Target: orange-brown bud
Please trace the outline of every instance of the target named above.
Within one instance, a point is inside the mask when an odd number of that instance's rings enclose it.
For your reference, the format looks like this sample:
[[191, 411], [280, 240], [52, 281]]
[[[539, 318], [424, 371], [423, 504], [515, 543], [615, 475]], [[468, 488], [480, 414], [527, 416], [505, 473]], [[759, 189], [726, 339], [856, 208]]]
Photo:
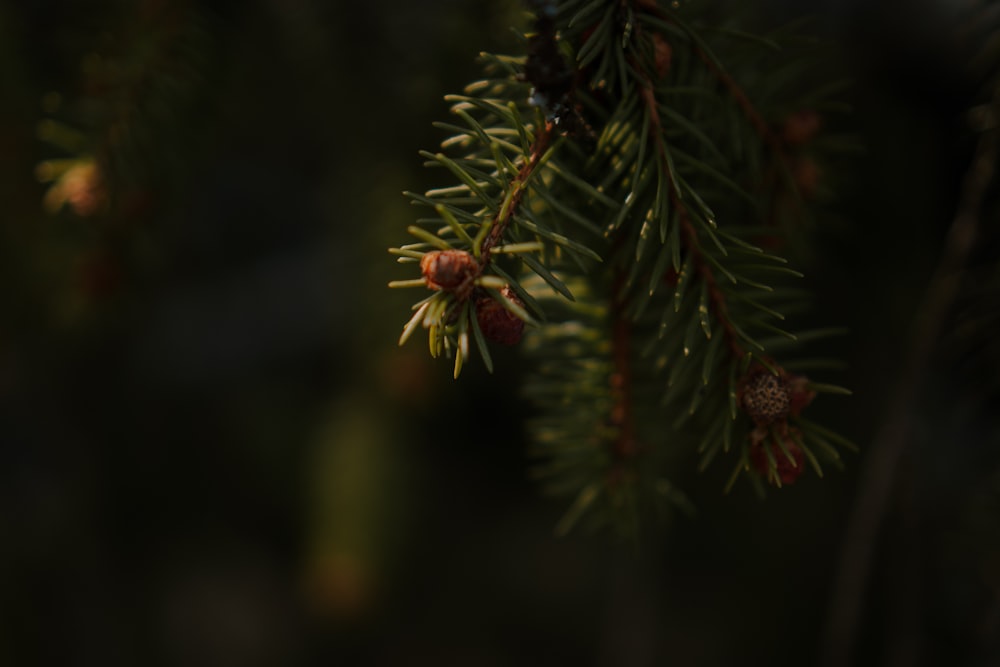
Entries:
[[450, 291], [455, 290], [466, 285], [477, 276], [480, 270], [479, 264], [471, 254], [463, 250], [440, 250], [426, 253], [421, 259], [420, 264], [422, 273], [426, 280], [429, 288], [437, 290]]

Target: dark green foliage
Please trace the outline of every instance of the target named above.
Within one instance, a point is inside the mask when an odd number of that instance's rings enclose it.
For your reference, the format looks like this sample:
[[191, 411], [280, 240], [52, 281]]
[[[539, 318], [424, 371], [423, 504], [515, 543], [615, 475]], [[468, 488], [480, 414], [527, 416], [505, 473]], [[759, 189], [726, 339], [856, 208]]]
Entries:
[[[848, 393], [791, 373], [788, 359], [801, 342], [836, 331], [795, 333], [785, 319], [809, 304], [783, 251], [807, 222], [821, 172], [812, 144], [824, 113], [837, 107], [827, 99], [839, 86], [815, 77], [809, 43], [785, 32], [759, 36], [698, 23], [697, 7], [597, 0], [538, 5], [537, 31], [530, 39], [527, 59], [485, 56], [488, 77], [450, 99], [458, 122], [439, 125], [456, 135], [443, 143], [444, 153], [425, 153], [430, 167], [444, 167], [458, 183], [410, 198], [438, 213], [409, 229], [420, 242], [391, 250], [404, 262], [415, 262], [434, 249], [457, 248], [469, 251], [480, 263], [473, 291], [510, 286], [524, 301], [530, 326], [524, 346], [534, 366], [524, 390], [539, 412], [532, 425], [538, 473], [552, 492], [575, 498], [560, 531], [585, 514], [634, 532], [641, 515], [690, 504], [668, 479], [687, 452], [696, 451], [703, 469], [721, 454], [735, 467], [727, 489], [745, 469], [756, 486], [793, 481], [807, 464], [822, 476], [821, 460], [839, 463], [838, 449], [851, 443], [800, 415], [817, 392]], [[429, 330], [431, 353], [454, 355], [456, 377], [466, 356], [475, 319], [468, 290], [437, 290], [416, 304], [401, 343], [420, 325]], [[792, 408], [773, 422], [745, 412], [740, 395], [747, 377], [760, 371], [775, 375]], [[561, 74], [562, 57], [576, 65], [572, 87]], [[427, 287], [425, 279], [395, 282], [397, 286]], [[478, 334], [473, 336], [489, 366], [489, 354]]]

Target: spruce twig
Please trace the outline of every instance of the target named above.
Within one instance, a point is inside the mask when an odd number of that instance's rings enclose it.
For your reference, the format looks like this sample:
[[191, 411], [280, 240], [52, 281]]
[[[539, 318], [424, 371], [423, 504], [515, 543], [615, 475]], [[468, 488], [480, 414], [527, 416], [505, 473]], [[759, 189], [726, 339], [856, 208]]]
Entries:
[[[697, 232], [691, 220], [687, 207], [678, 195], [679, 189], [674, 179], [663, 142], [656, 140], [655, 145], [661, 169], [668, 179], [669, 200], [676, 211], [680, 225], [683, 247], [693, 263], [696, 273], [707, 286], [713, 314], [718, 322], [722, 325], [728, 347], [735, 359], [743, 359], [745, 352], [739, 342], [739, 337], [733, 324], [728, 315], [728, 309], [725, 296], [719, 287], [712, 269], [702, 253]], [[662, 123], [654, 91], [647, 78], [641, 86], [640, 90], [653, 131], [651, 136], [660, 137], [663, 131]]]
[[521, 167], [515, 177], [511, 180], [506, 189], [507, 193], [504, 203], [497, 212], [479, 249], [480, 264], [483, 268], [490, 262], [492, 249], [502, 238], [513, 218], [519, 211], [523, 197], [528, 188], [528, 183], [534, 174], [550, 144], [554, 130], [552, 122], [547, 122], [537, 134], [531, 147], [528, 158]]
[[[431, 218], [413, 231], [423, 243], [391, 250], [404, 262], [425, 261], [424, 252], [467, 253], [473, 265], [460, 288], [435, 294], [415, 306], [424, 314], [407, 324], [407, 336], [420, 322], [431, 331], [431, 352], [459, 350], [470, 330], [485, 359], [485, 332], [467, 323], [480, 307], [473, 294], [510, 288], [541, 321], [524, 340], [535, 367], [524, 391], [541, 413], [531, 426], [539, 473], [552, 491], [576, 498], [558, 529], [563, 530], [585, 517], [591, 524], [611, 519], [632, 531], [641, 513], [663, 501], [687, 507], [686, 499], [664, 476], [673, 451], [690, 445], [701, 454], [700, 469], [719, 454], [739, 457], [733, 481], [746, 470], [757, 488], [766, 479], [779, 488], [795, 480], [807, 462], [821, 474], [819, 458], [837, 462], [844, 439], [799, 416], [817, 392], [834, 386], [787, 373], [773, 356], [804, 342], [782, 322], [799, 295], [776, 281], [803, 275], [786, 265], [788, 260], [747, 240], [774, 233], [760, 213], [770, 209], [777, 178], [762, 185], [758, 176], [786, 158], [781, 140], [736, 77], [720, 64], [710, 45], [680, 17], [691, 5], [667, 9], [650, 0], [533, 1], [536, 32], [528, 38], [526, 59], [486, 57], [507, 76], [470, 85], [467, 95], [449, 97], [467, 127], [440, 125], [459, 133], [443, 145], [468, 151], [459, 157], [425, 154], [457, 177], [459, 183], [410, 197], [418, 204], [434, 206], [448, 225]], [[501, 250], [520, 259], [525, 276], [493, 261]], [[774, 50], [776, 41], [747, 40], [747, 49]], [[611, 268], [596, 272], [591, 261], [603, 257]], [[527, 311], [504, 304], [525, 319]]]

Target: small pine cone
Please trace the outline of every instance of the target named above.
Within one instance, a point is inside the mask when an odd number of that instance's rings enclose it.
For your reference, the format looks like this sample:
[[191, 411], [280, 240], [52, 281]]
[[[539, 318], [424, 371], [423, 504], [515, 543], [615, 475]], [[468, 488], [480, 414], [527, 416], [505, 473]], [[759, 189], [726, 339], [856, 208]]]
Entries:
[[422, 273], [431, 289], [447, 291], [455, 290], [466, 284], [480, 272], [480, 266], [472, 255], [466, 251], [460, 250], [439, 250], [426, 253], [421, 259], [420, 264]]
[[813, 110], [802, 110], [789, 115], [785, 120], [782, 129], [782, 137], [785, 143], [790, 146], [800, 146], [812, 140], [819, 130], [822, 124], [821, 116]]
[[766, 425], [785, 418], [789, 413], [791, 403], [788, 383], [784, 376], [775, 375], [765, 368], [758, 367], [751, 370], [741, 383], [740, 404], [743, 409], [757, 425]]
[[804, 470], [804, 455], [802, 450], [789, 436], [785, 435], [785, 447], [792, 456], [794, 463], [788, 458], [777, 442], [768, 442], [752, 445], [749, 452], [751, 463], [755, 471], [766, 479], [772, 480], [769, 474], [770, 468], [770, 461], [763, 447], [770, 447], [771, 453], [774, 458], [777, 476], [783, 486], [795, 482]]
[[[498, 301], [488, 295], [484, 295], [477, 299], [475, 305], [477, 321], [481, 331], [488, 340], [505, 345], [515, 345], [521, 340], [524, 328], [524, 322], [505, 307]], [[502, 291], [503, 295], [514, 303], [523, 306], [523, 301], [506, 285]]]

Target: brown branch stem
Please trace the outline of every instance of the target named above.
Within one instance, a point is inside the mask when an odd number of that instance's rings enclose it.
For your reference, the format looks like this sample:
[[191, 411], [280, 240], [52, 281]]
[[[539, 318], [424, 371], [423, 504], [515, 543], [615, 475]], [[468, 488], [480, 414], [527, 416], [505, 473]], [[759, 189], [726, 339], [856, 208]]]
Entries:
[[617, 427], [618, 433], [612, 448], [615, 458], [620, 461], [632, 458], [638, 450], [635, 432], [632, 393], [631, 345], [632, 323], [625, 309], [625, 299], [621, 295], [625, 279], [624, 272], [618, 269], [613, 280], [611, 313], [612, 325], [612, 351], [613, 371], [610, 379], [612, 404], [610, 419], [612, 424]]
[[552, 139], [554, 128], [552, 122], [547, 122], [543, 128], [537, 133], [531, 148], [529, 158], [520, 168], [517, 174], [510, 182], [507, 196], [509, 199], [500, 207], [491, 224], [491, 228], [487, 236], [482, 243], [480, 264], [485, 267], [490, 261], [491, 249], [500, 241], [519, 207], [527, 188], [527, 183], [538, 166]]
[[[779, 156], [784, 160], [784, 148], [780, 138], [776, 135], [741, 87], [728, 73], [721, 69], [705, 51], [697, 45], [693, 45], [692, 49], [699, 58], [726, 89], [763, 140], [774, 149]], [[653, 3], [641, 2], [641, 9], [653, 15], [660, 20], [669, 23], [676, 24], [667, 13]]]
[[760, 137], [774, 152], [782, 162], [786, 162], [786, 157], [783, 142], [775, 133], [754, 105], [740, 85], [726, 72], [719, 68], [716, 64], [701, 48], [695, 47], [695, 52], [698, 57], [719, 81], [731, 96]]
[[[657, 139], [655, 144], [661, 167], [667, 176], [669, 193], [671, 204], [677, 212], [683, 246], [689, 257], [697, 274], [705, 283], [708, 289], [710, 307], [715, 318], [722, 326], [728, 347], [736, 359], [742, 359], [746, 354], [739, 342], [737, 331], [730, 318], [725, 295], [719, 286], [713, 270], [705, 258], [700, 245], [697, 230], [692, 222], [686, 205], [681, 201], [676, 183], [669, 167], [663, 143]], [[640, 87], [640, 93], [646, 106], [651, 128], [650, 137], [660, 137], [662, 132], [662, 122], [659, 114], [653, 89], [649, 81], [644, 81]]]
[[[685, 246], [692, 260], [695, 270], [707, 286], [711, 311], [715, 318], [722, 326], [726, 341], [731, 353], [735, 359], [740, 360], [745, 356], [746, 352], [740, 344], [738, 334], [729, 316], [726, 297], [718, 285], [714, 272], [705, 259], [700, 249], [697, 232], [688, 214], [686, 207], [679, 201], [674, 201], [674, 205], [677, 209]], [[671, 194], [673, 200], [675, 195]]]

